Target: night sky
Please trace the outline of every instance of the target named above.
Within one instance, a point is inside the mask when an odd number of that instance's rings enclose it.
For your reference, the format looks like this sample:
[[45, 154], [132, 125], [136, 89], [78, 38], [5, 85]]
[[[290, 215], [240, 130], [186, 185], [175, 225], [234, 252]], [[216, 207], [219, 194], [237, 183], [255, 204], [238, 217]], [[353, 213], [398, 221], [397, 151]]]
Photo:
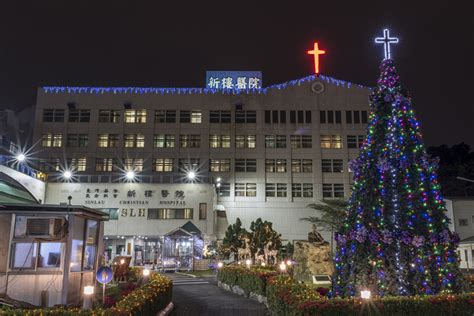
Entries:
[[264, 86], [307, 76], [313, 70], [312, 59], [306, 52], [316, 39], [327, 52], [322, 58], [321, 73], [335, 78], [371, 86], [375, 84], [383, 52], [381, 46], [373, 44], [373, 37], [380, 36], [384, 27], [390, 28], [391, 34], [400, 37], [400, 43], [393, 48], [393, 55], [405, 88], [411, 92], [427, 145], [454, 144], [464, 141], [474, 147], [473, 59], [474, 53], [474, 14], [466, 8], [447, 6], [460, 4], [455, 1], [445, 1], [443, 7], [434, 1], [234, 1], [172, 1], [170, 5], [162, 1], [32, 1], [28, 7], [24, 1], [3, 1], [0, 7], [0, 107], [20, 109], [35, 103], [36, 87], [43, 85], [192, 87], [204, 87], [206, 70], [262, 70]]

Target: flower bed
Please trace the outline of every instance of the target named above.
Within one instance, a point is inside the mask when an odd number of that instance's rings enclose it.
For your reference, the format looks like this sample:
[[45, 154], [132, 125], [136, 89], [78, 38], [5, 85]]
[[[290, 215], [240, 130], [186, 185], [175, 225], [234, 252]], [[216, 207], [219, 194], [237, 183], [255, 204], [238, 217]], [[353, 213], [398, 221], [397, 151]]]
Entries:
[[219, 281], [231, 286], [238, 286], [245, 291], [245, 294], [254, 293], [266, 296], [267, 306], [273, 315], [301, 316], [306, 315], [398, 315], [402, 316], [413, 315], [474, 315], [474, 293], [470, 293], [454, 295], [449, 294], [432, 296], [387, 297], [364, 300], [360, 298], [329, 298], [320, 294], [321, 290], [304, 284], [299, 284], [287, 275], [280, 275], [273, 270], [256, 268], [249, 269], [239, 266], [225, 267], [220, 270], [218, 276]]
[[11, 316], [18, 316], [22, 315], [33, 316], [47, 316], [92, 315], [96, 316], [129, 315], [156, 315], [159, 311], [163, 309], [171, 302], [172, 294], [172, 282], [167, 278], [159, 274], [152, 274], [148, 283], [134, 290], [117, 302], [113, 307], [105, 309], [99, 308], [89, 311], [76, 308], [72, 309], [60, 308], [36, 309], [29, 310], [7, 309], [0, 309], [0, 315]]

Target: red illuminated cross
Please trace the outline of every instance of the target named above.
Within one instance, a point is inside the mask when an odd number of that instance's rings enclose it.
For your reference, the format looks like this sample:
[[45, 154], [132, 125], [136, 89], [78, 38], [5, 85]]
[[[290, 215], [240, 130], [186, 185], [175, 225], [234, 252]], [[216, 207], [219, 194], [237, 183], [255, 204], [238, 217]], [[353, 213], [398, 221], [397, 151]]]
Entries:
[[307, 51], [308, 54], [313, 55], [314, 55], [315, 73], [315, 74], [319, 74], [319, 55], [325, 54], [327, 52], [323, 50], [319, 50], [318, 43], [316, 42], [315, 41], [313, 50], [311, 50]]

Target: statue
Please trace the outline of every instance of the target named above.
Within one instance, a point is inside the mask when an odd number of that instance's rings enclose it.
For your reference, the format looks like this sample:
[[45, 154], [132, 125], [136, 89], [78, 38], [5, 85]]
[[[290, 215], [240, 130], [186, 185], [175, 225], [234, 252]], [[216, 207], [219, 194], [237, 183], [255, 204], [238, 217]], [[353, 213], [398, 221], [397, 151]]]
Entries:
[[317, 231], [317, 226], [318, 225], [314, 224], [312, 226], [312, 232], [309, 232], [308, 235], [308, 240], [309, 242], [326, 243], [324, 239], [321, 234]]

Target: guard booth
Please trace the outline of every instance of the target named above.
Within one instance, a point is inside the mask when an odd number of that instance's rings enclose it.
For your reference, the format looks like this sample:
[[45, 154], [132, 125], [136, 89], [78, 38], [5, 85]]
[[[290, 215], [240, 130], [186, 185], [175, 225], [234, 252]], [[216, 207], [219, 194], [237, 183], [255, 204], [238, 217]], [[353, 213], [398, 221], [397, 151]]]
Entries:
[[94, 285], [100, 255], [103, 250], [103, 226], [106, 219], [106, 214], [96, 210], [80, 206], [16, 204], [0, 204], [0, 295], [6, 295], [13, 299], [26, 302], [37, 306], [72, 305], [80, 305], [82, 298], [83, 288], [90, 285]]
[[199, 259], [202, 257], [203, 245], [202, 233], [190, 220], [184, 225], [175, 229], [163, 236], [163, 241], [161, 267], [162, 271], [173, 270], [185, 270], [189, 271], [193, 269], [194, 259]]

